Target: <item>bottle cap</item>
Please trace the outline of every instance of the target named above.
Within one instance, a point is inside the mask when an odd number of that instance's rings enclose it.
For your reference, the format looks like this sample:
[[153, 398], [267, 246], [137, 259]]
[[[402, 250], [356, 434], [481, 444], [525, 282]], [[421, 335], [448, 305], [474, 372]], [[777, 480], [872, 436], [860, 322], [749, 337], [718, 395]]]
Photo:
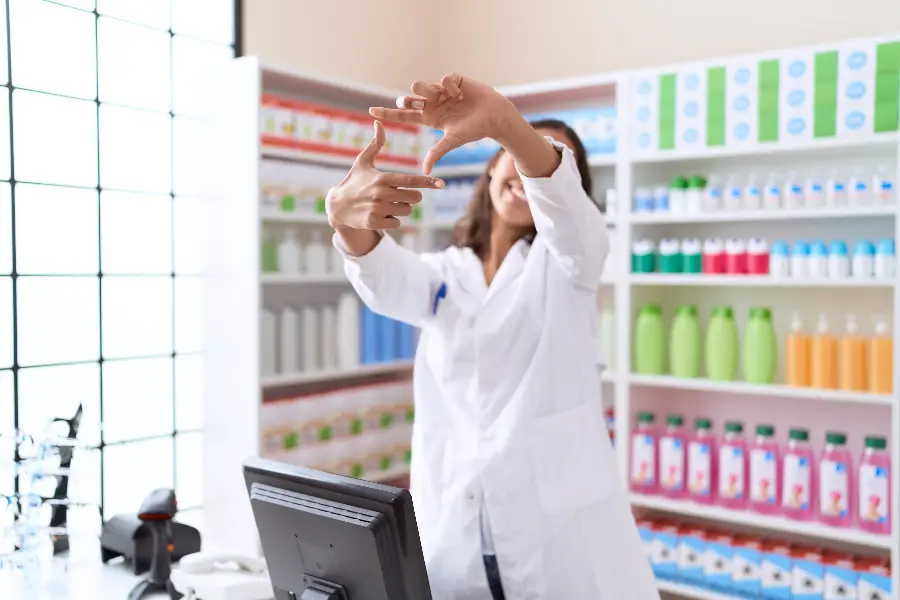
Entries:
[[859, 330], [856, 318], [854, 314], [848, 314], [846, 317], [846, 333], [852, 335], [857, 334]]
[[695, 428], [699, 430], [712, 430], [712, 421], [707, 418], [699, 417], [695, 419]]
[[865, 439], [865, 447], [878, 450], [885, 450], [887, 447], [887, 443], [885, 437], [875, 436], [867, 436]]
[[789, 439], [796, 441], [801, 441], [805, 442], [809, 440], [809, 433], [807, 429], [795, 428], [789, 430]]
[[743, 433], [743, 423], [735, 421], [730, 421], [725, 423], [725, 431], [732, 433]]
[[678, 189], [682, 190], [688, 188], [688, 179], [682, 176], [677, 176], [672, 179], [670, 187], [672, 189]]
[[667, 238], [660, 241], [659, 246], [659, 254], [666, 256], [670, 256], [674, 255], [678, 253], [680, 249], [680, 244], [679, 240], [672, 238]]
[[828, 324], [827, 317], [824, 313], [820, 313], [817, 324], [817, 331], [821, 334], [827, 333], [829, 328]]
[[895, 253], [895, 243], [893, 239], [883, 239], [878, 242], [876, 252], [881, 255], [888, 255], [893, 256]]
[[860, 255], [867, 255], [871, 256], [874, 255], [874, 247], [870, 241], [866, 240], [860, 240], [855, 243], [854, 253]]
[[733, 318], [733, 311], [732, 307], [728, 306], [719, 306], [712, 309], [712, 316], [714, 317], [719, 316], [731, 319]]
[[693, 189], [701, 189], [705, 188], [707, 182], [705, 178], [696, 174], [695, 176], [691, 176], [688, 182], [688, 188]]
[[639, 423], [645, 423], [652, 424], [655, 420], [655, 415], [650, 412], [639, 412], [637, 418]]
[[829, 250], [831, 255], [842, 256], [848, 256], [848, 248], [846, 243], [842, 240], [836, 240], [831, 243]]
[[702, 251], [702, 245], [699, 239], [691, 238], [682, 240], [681, 245], [681, 250], [682, 254], [691, 255], [699, 255]]
[[791, 320], [791, 324], [790, 324], [792, 332], [801, 332], [803, 328], [802, 321], [799, 313], [795, 311], [792, 314]]
[[874, 327], [876, 335], [880, 336], [884, 336], [888, 335], [888, 325], [886, 319], [881, 315], [877, 315], [873, 317], [875, 322], [875, 327]]
[[709, 254], [721, 254], [724, 250], [724, 243], [721, 239], [715, 238], [709, 238], [705, 240], [703, 248], [704, 253]]
[[681, 305], [676, 310], [676, 315], [697, 316], [698, 312], [695, 305]]
[[749, 312], [749, 318], [758, 318], [766, 320], [771, 320], [771, 309], [764, 307], [752, 307]]
[[774, 426], [766, 424], [760, 424], [756, 426], [756, 434], [760, 436], [766, 437], [770, 437], [774, 436], [775, 431]]
[[811, 242], [809, 246], [809, 254], [815, 256], [827, 256], [828, 252], [827, 246], [824, 242], [816, 240]]
[[640, 312], [642, 314], [662, 315], [662, 307], [658, 304], [649, 303], [651, 304], [646, 304], [641, 307]]
[[802, 241], [796, 241], [793, 245], [792, 250], [792, 254], [797, 255], [808, 255], [810, 252], [809, 245]]
[[838, 432], [826, 432], [826, 443], [833, 445], [846, 445], [846, 434]]
[[683, 425], [683, 417], [680, 415], [667, 415], [667, 424], [674, 426], [679, 426]]
[[655, 250], [655, 246], [652, 240], [645, 238], [637, 240], [633, 243], [632, 250], [634, 254], [639, 255], [652, 254]]
[[782, 256], [786, 257], [790, 254], [789, 247], [787, 243], [783, 241], [777, 241], [772, 244], [770, 252], [771, 255], [778, 256]]

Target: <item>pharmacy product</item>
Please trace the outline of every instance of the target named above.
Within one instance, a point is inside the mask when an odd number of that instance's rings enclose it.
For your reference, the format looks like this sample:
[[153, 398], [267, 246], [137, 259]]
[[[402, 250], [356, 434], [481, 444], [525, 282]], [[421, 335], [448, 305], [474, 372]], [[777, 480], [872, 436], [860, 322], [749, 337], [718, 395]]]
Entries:
[[260, 339], [261, 349], [261, 371], [264, 376], [271, 376], [277, 374], [277, 333], [276, 317], [273, 311], [266, 309], [261, 312], [261, 335]]
[[706, 179], [701, 176], [694, 176], [689, 179], [685, 197], [686, 203], [687, 211], [693, 213], [702, 212], [704, 203], [704, 190], [706, 186]]
[[819, 520], [826, 524], [838, 527], [847, 527], [852, 524], [854, 515], [853, 510], [853, 492], [854, 488], [852, 459], [846, 445], [846, 434], [829, 431], [826, 435], [826, 444], [820, 458], [819, 467]]
[[809, 254], [807, 262], [807, 268], [809, 277], [813, 279], [825, 279], [828, 275], [828, 249], [824, 242], [820, 241], [812, 241], [809, 246]]
[[763, 384], [770, 384], [774, 382], [777, 366], [777, 342], [772, 321], [771, 310], [767, 308], [756, 307], [750, 309], [749, 319], [744, 333], [743, 356], [743, 368], [745, 380], [750, 383]]
[[894, 204], [895, 200], [894, 178], [891, 174], [890, 170], [887, 165], [882, 164], [878, 166], [876, 173], [873, 175], [872, 186], [872, 192], [874, 199], [874, 204], [883, 206]]
[[825, 202], [828, 207], [845, 207], [849, 203], [846, 182], [837, 170], [832, 170], [826, 184], [826, 195]]
[[607, 188], [605, 195], [605, 209], [607, 217], [615, 217], [618, 213], [618, 207], [617, 190], [614, 188]]
[[746, 508], [748, 481], [748, 466], [746, 442], [743, 437], [743, 424], [739, 422], [727, 422], [725, 428], [725, 433], [719, 445], [718, 454], [719, 459], [718, 472], [719, 476], [718, 495], [718, 504], [726, 508], [741, 509]]
[[279, 373], [287, 375], [295, 373], [299, 371], [299, 341], [300, 337], [299, 326], [299, 319], [297, 313], [290, 307], [285, 307], [280, 314], [280, 350]]
[[707, 534], [706, 539], [707, 543], [704, 561], [704, 578], [706, 586], [720, 592], [730, 591], [732, 586], [732, 561], [734, 553], [731, 534], [720, 531], [714, 531]]
[[857, 167], [848, 185], [848, 197], [850, 206], [866, 206], [871, 204], [871, 197], [867, 178], [863, 173], [861, 168]]
[[631, 474], [630, 478], [632, 491], [648, 494], [656, 493], [658, 489], [658, 434], [654, 426], [655, 414], [647, 412], [642, 412], [637, 415], [638, 423], [632, 435], [631, 460]]
[[786, 380], [787, 385], [798, 387], [806, 387], [810, 385], [811, 343], [810, 337], [804, 331], [800, 315], [794, 311], [790, 325], [791, 331], [786, 340], [785, 362]]
[[849, 277], [850, 273], [850, 262], [847, 245], [843, 240], [836, 240], [831, 243], [828, 256], [828, 277], [832, 279], [845, 279]]
[[656, 269], [656, 253], [654, 243], [649, 239], [644, 238], [634, 242], [632, 248], [632, 271], [635, 273], [653, 273]]
[[781, 181], [777, 173], [772, 172], [768, 175], [763, 192], [763, 208], [770, 210], [780, 209], [782, 205], [782, 192]]
[[771, 425], [761, 424], [756, 427], [756, 436], [749, 448], [749, 507], [757, 512], [765, 514], [778, 514], [781, 509], [781, 483], [780, 479], [782, 467], [779, 447], [774, 438], [775, 428]]
[[855, 245], [852, 263], [852, 273], [854, 278], [872, 278], [874, 274], [875, 247], [872, 243], [866, 240], [860, 240]]
[[679, 415], [668, 415], [666, 422], [666, 429], [660, 434], [659, 447], [659, 487], [663, 495], [674, 498], [682, 498], [685, 494], [685, 474], [687, 459], [687, 450], [686, 437], [683, 427], [683, 417]]
[[789, 277], [791, 273], [791, 265], [790, 252], [787, 243], [782, 241], [778, 241], [773, 243], [770, 253], [769, 264], [769, 272], [773, 277], [784, 278]]
[[323, 305], [321, 312], [321, 365], [323, 369], [334, 369], [338, 367], [339, 362], [337, 344], [338, 329], [337, 322], [337, 310], [335, 306], [331, 305]]
[[682, 258], [680, 250], [680, 242], [676, 239], [662, 239], [659, 245], [659, 273], [677, 273], [681, 272], [682, 264]]
[[712, 238], [705, 241], [703, 247], [703, 272], [706, 274], [722, 274], [726, 272], [725, 244], [721, 239]]
[[703, 210], [708, 211], [717, 211], [723, 209], [723, 184], [720, 177], [712, 175], [706, 186], [704, 193], [703, 206]]
[[762, 191], [755, 175], [751, 175], [744, 189], [743, 196], [743, 204], [744, 208], [752, 210], [759, 209], [762, 207]]
[[743, 198], [743, 187], [736, 175], [730, 176], [725, 188], [724, 199], [724, 209], [730, 211], [736, 211], [740, 210], [744, 207]]
[[664, 186], [658, 186], [653, 191], [653, 209], [657, 212], [670, 212], [670, 197], [668, 188]]
[[706, 533], [702, 528], [691, 526], [684, 526], [678, 528], [678, 560], [677, 575], [680, 580], [693, 585], [700, 585], [705, 584], [704, 559], [707, 544]]
[[854, 567], [858, 575], [858, 583], [857, 594], [860, 599], [879, 600], [893, 598], [892, 579], [889, 561], [869, 558], [862, 558], [854, 560]]
[[302, 363], [304, 372], [312, 372], [320, 369], [319, 358], [319, 333], [320, 325], [319, 310], [312, 306], [307, 305], [303, 307], [301, 317], [302, 347]]
[[660, 375], [665, 373], [665, 356], [666, 352], [664, 328], [661, 307], [657, 304], [645, 304], [639, 311], [635, 327], [634, 342], [635, 347], [634, 354], [635, 373]]
[[747, 273], [747, 247], [745, 242], [738, 238], [731, 238], [726, 242], [725, 249], [725, 273], [734, 275]]
[[705, 348], [705, 364], [707, 377], [712, 380], [725, 381], [732, 381], [736, 378], [738, 363], [738, 336], [732, 308], [728, 306], [721, 306], [713, 309], [707, 328]]
[[823, 600], [842, 600], [859, 598], [857, 591], [859, 576], [855, 569], [854, 561], [850, 555], [835, 553], [825, 553], [822, 558], [822, 563], [824, 570], [824, 587]]
[[791, 553], [792, 561], [792, 600], [819, 600], [823, 598], [824, 588], [824, 568], [822, 564], [822, 555], [814, 548], [797, 545], [792, 547]]
[[278, 243], [270, 233], [264, 233], [261, 245], [261, 272], [266, 273], [276, 272], [279, 270], [278, 257]]
[[846, 317], [845, 335], [839, 340], [838, 387], [843, 390], [865, 392], [868, 388], [867, 375], [868, 377], [866, 350], [866, 340], [860, 335], [856, 317], [851, 314]]
[[762, 558], [762, 581], [760, 597], [769, 600], [791, 600], [792, 577], [790, 548], [786, 543], [777, 541], [764, 541], [761, 546]]
[[693, 436], [688, 440], [686, 479], [688, 496], [696, 502], [704, 504], [712, 504], [718, 483], [717, 446], [715, 436], [712, 430], [712, 422], [708, 419], [700, 417], [695, 420], [695, 428]]
[[869, 343], [869, 391], [878, 394], [893, 394], [893, 339], [889, 332], [888, 324], [883, 316], [875, 316], [875, 332]]
[[679, 307], [673, 320], [669, 348], [669, 359], [672, 376], [688, 378], [695, 378], [700, 376], [702, 363], [702, 346], [701, 329], [696, 308], [693, 304]]
[[768, 275], [770, 272], [770, 255], [767, 240], [758, 238], [753, 238], [747, 241], [747, 273], [755, 275]]
[[809, 274], [808, 264], [809, 260], [809, 245], [802, 241], [797, 241], [792, 245], [791, 256], [791, 260], [790, 273], [793, 278], [798, 279], [804, 279], [808, 278]]
[[798, 209], [803, 207], [805, 200], [804, 186], [796, 172], [791, 171], [788, 175], [783, 188], [784, 200], [784, 208], [789, 209]]
[[319, 275], [327, 272], [327, 264], [328, 260], [326, 247], [322, 240], [320, 231], [314, 231], [303, 252], [305, 261], [305, 272], [312, 275]]
[[837, 389], [837, 363], [838, 348], [836, 337], [830, 333], [826, 315], [823, 313], [818, 317], [817, 330], [811, 341], [811, 354], [810, 379], [812, 387], [823, 389]]
[[645, 212], [652, 212], [654, 208], [653, 188], [639, 187], [634, 190], [634, 212], [638, 213]]
[[732, 580], [733, 592], [742, 598], [758, 598], [761, 592], [762, 544], [760, 540], [744, 536], [735, 536], [732, 543], [734, 548], [732, 564]]
[[291, 229], [288, 229], [278, 246], [278, 263], [280, 272], [286, 274], [298, 274], [301, 270], [300, 244], [297, 241], [295, 232]]
[[684, 213], [687, 209], [687, 199], [686, 195], [688, 186], [688, 179], [677, 175], [672, 181], [668, 190], [668, 199], [670, 210], [677, 213]]
[[814, 170], [808, 175], [804, 185], [804, 207], [813, 209], [822, 208], [825, 204], [825, 192], [823, 182], [819, 175]]
[[344, 258], [342, 253], [332, 244], [328, 252], [329, 256], [329, 272], [333, 274], [340, 274], [344, 273]]
[[606, 367], [611, 372], [615, 370], [615, 354], [616, 350], [615, 345], [615, 314], [613, 310], [605, 307], [600, 313], [598, 321], [600, 348], [601, 356]]
[[813, 466], [815, 461], [813, 451], [809, 441], [809, 431], [801, 428], [792, 428], [789, 433], [789, 441], [783, 458], [782, 471], [782, 497], [781, 502], [783, 514], [789, 518], [796, 520], [811, 520], [814, 515], [814, 508], [813, 501], [817, 496], [815, 473]]
[[701, 241], [695, 238], [682, 240], [680, 250], [682, 258], [682, 272], [688, 274], [698, 274], [703, 272], [703, 256]]
[[891, 462], [890, 455], [887, 450], [887, 443], [884, 437], [870, 436], [865, 438], [865, 449], [859, 463], [857, 506], [859, 510], [858, 517], [858, 523], [861, 529], [875, 533], [888, 535], [891, 531]]
[[341, 369], [353, 369], [359, 365], [360, 353], [360, 324], [359, 319], [360, 315], [359, 300], [355, 293], [347, 292], [342, 294], [338, 302], [337, 311], [337, 344], [338, 364]]
[[894, 279], [896, 273], [895, 244], [893, 239], [883, 239], [877, 243], [874, 261], [874, 274], [877, 279], [886, 280]]

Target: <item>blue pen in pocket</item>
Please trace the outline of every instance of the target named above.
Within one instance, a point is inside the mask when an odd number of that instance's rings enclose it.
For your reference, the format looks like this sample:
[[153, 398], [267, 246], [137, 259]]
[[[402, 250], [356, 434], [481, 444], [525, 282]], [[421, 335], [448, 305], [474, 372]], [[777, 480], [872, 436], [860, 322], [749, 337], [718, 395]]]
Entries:
[[447, 287], [445, 282], [440, 285], [440, 286], [435, 294], [433, 301], [432, 311], [432, 315], [436, 316], [439, 305], [442, 299], [446, 298], [447, 291]]

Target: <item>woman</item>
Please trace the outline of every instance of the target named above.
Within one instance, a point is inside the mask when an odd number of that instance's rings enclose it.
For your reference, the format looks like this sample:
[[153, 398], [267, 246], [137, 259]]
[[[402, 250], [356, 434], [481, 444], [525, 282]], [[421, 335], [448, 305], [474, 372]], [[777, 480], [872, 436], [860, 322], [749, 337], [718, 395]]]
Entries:
[[521, 117], [511, 102], [486, 85], [452, 74], [437, 84], [413, 83], [411, 96], [398, 98], [398, 109], [371, 108], [375, 119], [420, 124], [444, 130], [444, 136], [427, 154], [423, 165], [427, 174], [441, 156], [454, 148], [489, 136], [504, 148], [492, 161], [462, 227], [460, 244], [442, 252], [419, 255], [403, 249], [379, 230], [396, 228], [422, 196], [415, 188], [441, 188], [444, 182], [427, 176], [380, 173], [372, 165], [385, 137], [378, 121], [375, 136], [343, 182], [328, 192], [327, 208], [336, 246], [345, 256], [345, 270], [361, 298], [376, 312], [416, 325], [422, 330], [414, 371], [416, 413], [411, 480], [421, 537], [434, 599], [649, 600], [659, 596], [618, 475], [603, 418], [593, 330], [597, 289], [609, 244], [603, 218], [590, 199], [584, 150], [575, 133], [558, 122], [539, 123], [536, 130]]

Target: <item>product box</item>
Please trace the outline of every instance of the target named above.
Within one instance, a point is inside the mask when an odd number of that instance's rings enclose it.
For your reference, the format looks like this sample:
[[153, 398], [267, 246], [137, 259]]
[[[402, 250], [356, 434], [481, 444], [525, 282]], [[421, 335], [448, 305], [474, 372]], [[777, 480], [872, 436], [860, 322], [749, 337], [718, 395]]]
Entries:
[[744, 536], [735, 536], [733, 541], [734, 551], [732, 562], [732, 593], [738, 597], [755, 599], [760, 596], [762, 588], [762, 561], [761, 542], [757, 539]]
[[760, 548], [762, 556], [761, 573], [761, 593], [760, 597], [766, 600], [790, 600], [792, 593], [792, 563], [789, 546], [781, 542], [773, 541], [764, 541]]
[[637, 521], [636, 524], [640, 538], [643, 543], [646, 554], [652, 566], [653, 560], [654, 540], [655, 534], [654, 529], [655, 525], [654, 522], [645, 519]]
[[707, 65], [696, 64], [690, 66], [682, 67], [676, 75], [675, 114], [675, 148], [680, 151], [695, 151], [706, 147], [707, 129]]
[[858, 599], [857, 592], [858, 576], [851, 556], [839, 554], [825, 554], [823, 558], [824, 572], [824, 600], [837, 600]]
[[731, 535], [721, 532], [709, 532], [706, 537], [706, 549], [704, 555], [704, 580], [705, 586], [720, 592], [730, 592], [732, 588], [732, 567], [734, 551], [732, 544], [733, 540]]
[[733, 147], [755, 143], [758, 137], [759, 91], [759, 68], [757, 60], [750, 58], [734, 60], [726, 64], [725, 109], [725, 142], [727, 146]]
[[814, 91], [814, 54], [808, 50], [796, 50], [781, 56], [779, 62], [780, 69], [778, 95], [779, 141], [796, 142], [810, 140], [813, 136]]
[[659, 74], [655, 71], [645, 71], [633, 74], [632, 104], [634, 112], [634, 117], [631, 121], [632, 129], [632, 147], [636, 153], [646, 153], [658, 149], [659, 121]]
[[792, 600], [824, 600], [824, 567], [822, 561], [823, 557], [821, 552], [813, 548], [804, 546], [796, 546], [791, 550], [792, 562]]
[[704, 529], [686, 526], [679, 529], [678, 566], [677, 573], [680, 580], [691, 584], [701, 586], [705, 582], [704, 571], [704, 562], [706, 547], [706, 543]]
[[549, 119], [559, 120], [572, 127], [580, 138], [589, 156], [615, 154], [617, 147], [617, 109], [613, 107], [594, 107], [579, 109], [563, 110], [551, 112], [530, 114], [526, 115], [527, 120], [534, 121]]
[[873, 39], [857, 40], [842, 44], [837, 53], [837, 79], [836, 84], [837, 98], [836, 133], [843, 136], [865, 134], [871, 133], [874, 129], [874, 112], [876, 101], [875, 93], [876, 79], [876, 45]]
[[855, 568], [859, 576], [857, 594], [859, 598], [867, 600], [888, 600], [894, 597], [893, 593], [890, 569], [885, 562], [871, 559], [860, 559], [855, 562]]
[[673, 580], [677, 578], [678, 558], [678, 526], [670, 523], [659, 523], [655, 524], [651, 555], [651, 566], [656, 577], [662, 579]]

